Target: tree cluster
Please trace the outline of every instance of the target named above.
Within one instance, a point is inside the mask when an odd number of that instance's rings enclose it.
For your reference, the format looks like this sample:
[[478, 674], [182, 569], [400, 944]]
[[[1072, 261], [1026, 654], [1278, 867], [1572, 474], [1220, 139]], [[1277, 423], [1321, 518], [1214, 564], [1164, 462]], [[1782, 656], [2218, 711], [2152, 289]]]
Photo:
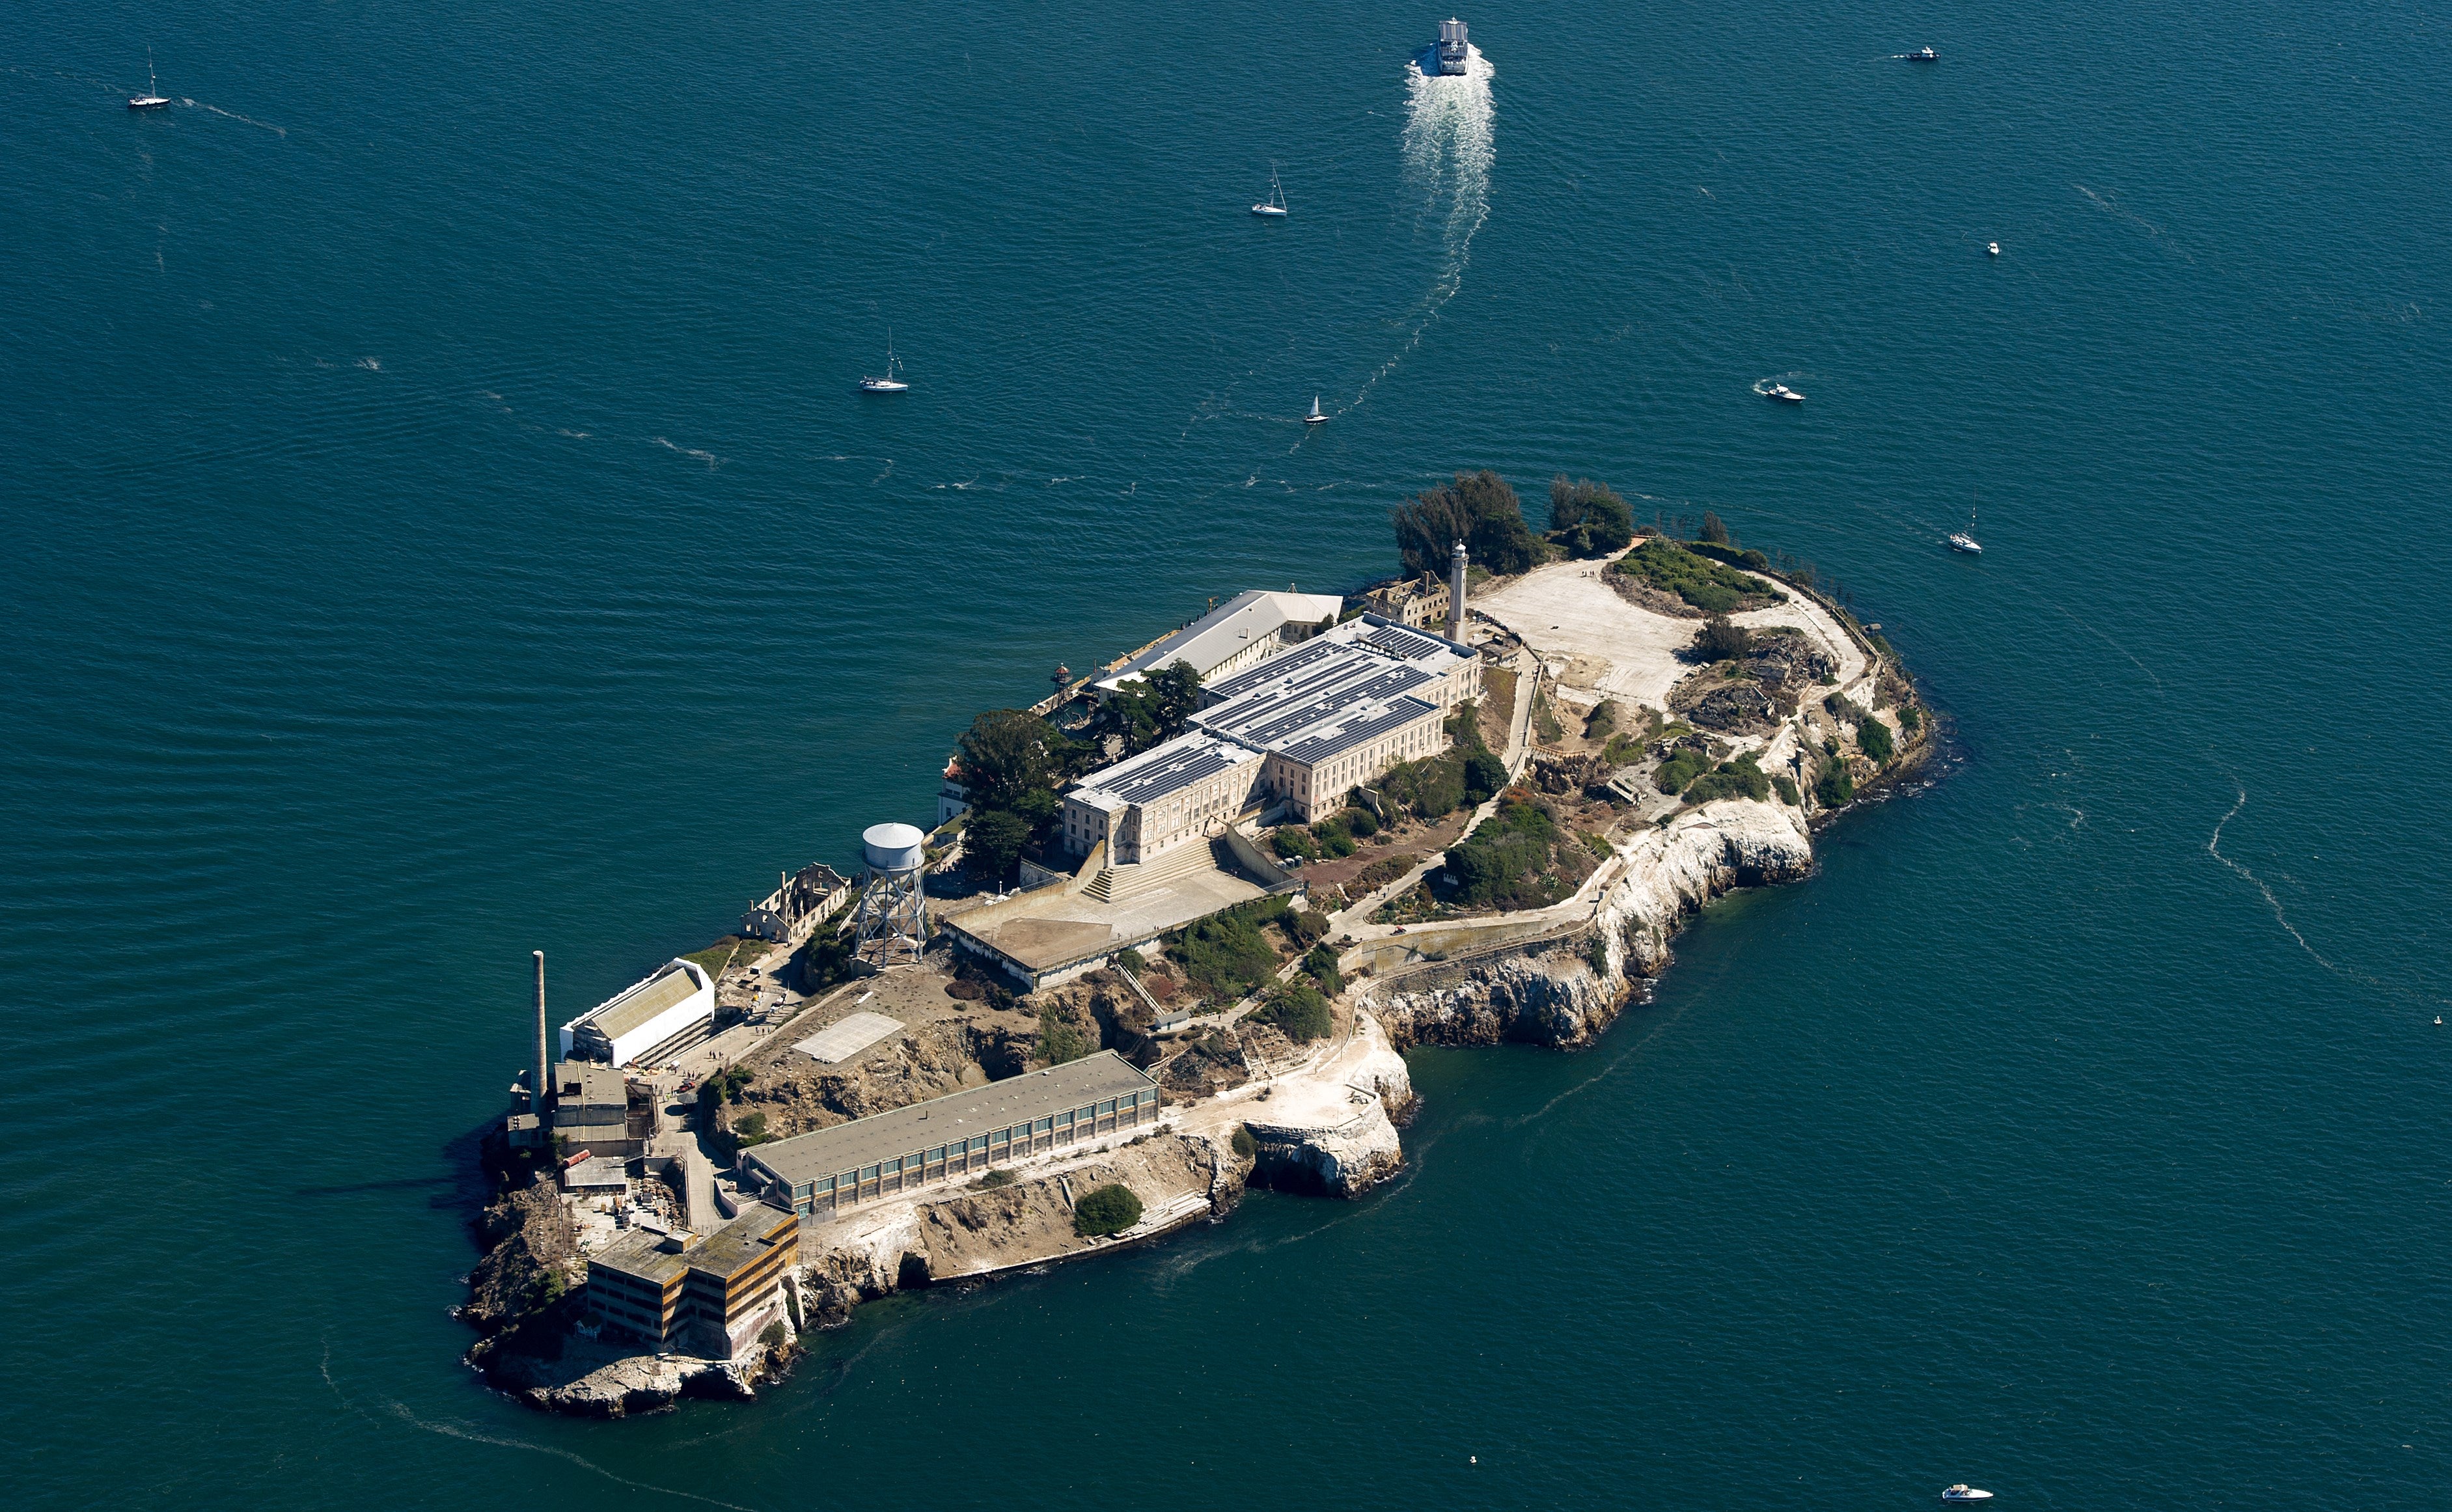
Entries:
[[1462, 540], [1472, 560], [1494, 574], [1508, 575], [1525, 572], [1541, 559], [1541, 544], [1526, 524], [1515, 490], [1493, 471], [1458, 472], [1453, 484], [1439, 484], [1391, 511], [1400, 555], [1408, 575], [1445, 574], [1453, 543]]
[[969, 797], [970, 815], [965, 830], [965, 871], [978, 879], [999, 878], [1010, 872], [1027, 846], [1052, 838], [1061, 814], [1055, 787], [1075, 755], [1074, 743], [1043, 719], [1023, 710], [991, 710], [977, 717], [959, 743], [961, 779]]
[[1633, 521], [1630, 505], [1606, 485], [1588, 480], [1569, 481], [1562, 473], [1552, 481], [1550, 540], [1578, 559], [1606, 556], [1626, 546], [1632, 540]]

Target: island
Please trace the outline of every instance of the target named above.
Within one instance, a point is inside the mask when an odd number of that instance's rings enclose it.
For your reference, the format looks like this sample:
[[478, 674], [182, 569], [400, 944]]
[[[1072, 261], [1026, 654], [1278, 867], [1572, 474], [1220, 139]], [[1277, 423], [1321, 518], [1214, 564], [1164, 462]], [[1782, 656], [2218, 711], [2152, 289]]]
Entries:
[[1534, 533], [1506, 482], [1484, 471], [1432, 489], [1393, 512], [1404, 575], [1348, 596], [1250, 591], [1078, 678], [1058, 667], [1050, 697], [977, 717], [948, 761], [933, 824], [873, 827], [855, 875], [811, 864], [745, 910], [740, 930], [549, 1031], [538, 953], [536, 1057], [484, 1147], [493, 1187], [465, 1317], [481, 1333], [468, 1357], [489, 1384], [543, 1409], [620, 1417], [698, 1395], [744, 1399], [789, 1369], [802, 1336], [900, 1288], [982, 1282], [1225, 1218], [1254, 1184], [1353, 1199], [1399, 1169], [1414, 1096], [1402, 1052], [1413, 1045], [1590, 1047], [1666, 967], [1680, 925], [1720, 893], [1809, 876], [1815, 830], [1924, 767], [1937, 724], [1878, 624], [1861, 624], [1811, 565], [1744, 545], [1714, 515], [1638, 525], [1621, 497], [1591, 481], [1554, 481], [1547, 531]]

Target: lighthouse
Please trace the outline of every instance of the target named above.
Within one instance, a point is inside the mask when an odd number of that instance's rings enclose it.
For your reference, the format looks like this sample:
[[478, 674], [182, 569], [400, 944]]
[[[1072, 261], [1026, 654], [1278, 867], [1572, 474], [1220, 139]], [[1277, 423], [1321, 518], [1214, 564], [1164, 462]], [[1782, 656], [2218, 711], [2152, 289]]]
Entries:
[[1453, 545], [1451, 560], [1449, 619], [1449, 638], [1459, 643], [1463, 642], [1466, 600], [1467, 554], [1464, 542], [1458, 540]]

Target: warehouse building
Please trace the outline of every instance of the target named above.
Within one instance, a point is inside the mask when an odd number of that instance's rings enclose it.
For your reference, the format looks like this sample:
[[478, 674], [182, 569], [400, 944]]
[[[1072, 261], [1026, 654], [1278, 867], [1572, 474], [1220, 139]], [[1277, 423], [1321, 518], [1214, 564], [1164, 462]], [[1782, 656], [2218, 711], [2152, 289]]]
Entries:
[[654, 973], [561, 1028], [560, 1042], [563, 1058], [595, 1061], [613, 1066], [665, 1064], [681, 1051], [712, 1036], [716, 989], [711, 975], [696, 962], [676, 958]]
[[759, 1190], [765, 1201], [802, 1214], [828, 1217], [932, 1184], [959, 1179], [1039, 1155], [1085, 1145], [1105, 1136], [1152, 1129], [1158, 1123], [1160, 1105], [1157, 1083], [1111, 1051], [856, 1121], [749, 1148], [741, 1156], [742, 1186]]
[[768, 1325], [784, 1318], [781, 1277], [797, 1261], [799, 1219], [792, 1213], [762, 1203], [750, 1203], [714, 1233], [702, 1237], [690, 1231], [668, 1232], [643, 1225], [619, 1236], [589, 1259], [587, 1308], [603, 1325], [656, 1346], [682, 1348], [702, 1358], [730, 1359], [746, 1349]]

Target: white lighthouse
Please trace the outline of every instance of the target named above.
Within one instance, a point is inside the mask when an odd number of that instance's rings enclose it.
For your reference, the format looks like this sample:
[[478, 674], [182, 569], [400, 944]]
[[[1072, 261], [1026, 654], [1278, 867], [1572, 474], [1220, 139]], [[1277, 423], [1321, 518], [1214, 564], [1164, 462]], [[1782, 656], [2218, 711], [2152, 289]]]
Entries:
[[1451, 564], [1449, 617], [1449, 638], [1462, 644], [1464, 634], [1468, 557], [1464, 542], [1458, 540], [1453, 546]]

